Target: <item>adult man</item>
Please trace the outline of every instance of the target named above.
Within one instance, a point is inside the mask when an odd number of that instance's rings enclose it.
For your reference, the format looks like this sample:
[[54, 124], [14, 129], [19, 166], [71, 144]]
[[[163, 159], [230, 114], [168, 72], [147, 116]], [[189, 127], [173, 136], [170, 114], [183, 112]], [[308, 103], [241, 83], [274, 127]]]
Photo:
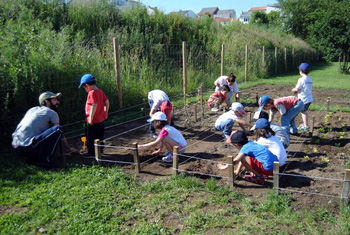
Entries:
[[[56, 165], [52, 161], [52, 157], [63, 134], [62, 128], [59, 124], [59, 117], [57, 113], [59, 101], [58, 99], [63, 94], [46, 91], [39, 96], [39, 104], [41, 105], [29, 109], [18, 125], [12, 136], [13, 139], [12, 144], [13, 149], [17, 154], [28, 158], [30, 162], [36, 163], [41, 166], [48, 167]], [[76, 149], [70, 147], [65, 138], [64, 140], [64, 144], [68, 151], [78, 153]]]

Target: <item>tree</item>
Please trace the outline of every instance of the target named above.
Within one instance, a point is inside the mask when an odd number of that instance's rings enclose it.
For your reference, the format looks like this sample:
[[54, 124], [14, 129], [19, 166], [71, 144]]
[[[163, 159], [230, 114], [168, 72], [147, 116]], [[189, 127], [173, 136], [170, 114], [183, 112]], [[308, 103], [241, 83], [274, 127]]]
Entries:
[[249, 21], [249, 25], [250, 24], [267, 25], [269, 23], [267, 14], [265, 12], [261, 11], [253, 11], [253, 12]]

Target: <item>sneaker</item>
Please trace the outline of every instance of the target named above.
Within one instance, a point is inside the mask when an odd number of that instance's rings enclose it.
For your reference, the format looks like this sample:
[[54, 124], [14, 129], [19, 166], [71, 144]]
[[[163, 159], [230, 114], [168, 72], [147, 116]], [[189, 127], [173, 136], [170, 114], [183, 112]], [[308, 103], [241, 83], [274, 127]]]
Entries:
[[[310, 127], [304, 127], [299, 131], [305, 132], [309, 132], [310, 131]], [[299, 129], [298, 128], [298, 130], [299, 130]]]
[[156, 139], [158, 138], [157, 134], [154, 133], [150, 133], [150, 137]]
[[219, 110], [219, 109], [214, 107], [214, 108], [211, 109], [211, 111], [216, 112], [220, 111]]
[[303, 124], [300, 124], [298, 128], [297, 127], [298, 131], [303, 131], [305, 127]]
[[253, 174], [254, 175], [250, 174], [252, 175], [246, 175], [245, 178], [247, 181], [255, 183], [261, 184], [265, 182], [265, 178], [262, 176], [257, 176]]
[[168, 153], [169, 154], [165, 155], [166, 156], [162, 158], [163, 161], [168, 163], [172, 163], [173, 162], [173, 158], [172, 154]]
[[223, 134], [222, 134], [222, 137], [226, 139], [227, 139], [231, 136]]

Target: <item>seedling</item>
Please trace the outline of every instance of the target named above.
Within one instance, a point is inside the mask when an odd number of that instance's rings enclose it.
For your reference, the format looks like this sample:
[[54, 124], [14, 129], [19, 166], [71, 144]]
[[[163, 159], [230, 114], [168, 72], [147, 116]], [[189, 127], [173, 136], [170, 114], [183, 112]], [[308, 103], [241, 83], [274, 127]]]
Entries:
[[321, 129], [320, 127], [320, 132], [323, 133], [325, 133], [325, 129], [322, 127]]
[[321, 161], [328, 163], [330, 161], [329, 158], [325, 157], [321, 159], [323, 160]]
[[341, 110], [339, 105], [337, 105], [338, 110], [339, 108], [340, 113], [340, 117], [338, 119], [340, 122], [342, 119], [342, 110]]
[[335, 143], [336, 148], [337, 147], [340, 147], [341, 143]]
[[310, 159], [308, 155], [304, 156], [304, 159], [309, 160]]
[[341, 124], [343, 128], [346, 124], [347, 123], [341, 123]]
[[327, 137], [326, 136], [322, 136], [322, 139], [326, 139]]
[[316, 139], [318, 140], [315, 140], [315, 144], [320, 144], [320, 139]]
[[345, 132], [348, 130], [346, 128], [342, 128], [342, 131]]
[[317, 148], [313, 148], [313, 152], [316, 153], [318, 153], [318, 149]]
[[340, 136], [340, 139], [344, 139], [344, 136]]

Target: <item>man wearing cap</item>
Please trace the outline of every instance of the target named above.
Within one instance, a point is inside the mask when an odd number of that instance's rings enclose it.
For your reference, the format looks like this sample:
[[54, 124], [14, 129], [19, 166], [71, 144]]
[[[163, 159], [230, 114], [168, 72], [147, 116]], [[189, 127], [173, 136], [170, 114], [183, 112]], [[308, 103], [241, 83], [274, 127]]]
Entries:
[[[281, 141], [285, 149], [287, 149], [290, 144], [290, 137], [282, 127], [276, 124], [272, 123], [270, 123], [271, 130], [272, 129], [275, 133], [276, 137]], [[255, 122], [259, 119], [263, 118], [267, 120], [269, 120], [269, 116], [266, 112], [262, 111], [257, 111], [249, 122], [251, 123]], [[252, 131], [255, 130], [255, 124], [250, 130]]]
[[[58, 99], [63, 94], [59, 93], [54, 93], [50, 91], [45, 91], [39, 97], [39, 104], [41, 105], [29, 109], [18, 125], [12, 136], [13, 139], [12, 144], [14, 150], [17, 154], [28, 158], [29, 161], [33, 163], [37, 163], [42, 166], [53, 166], [52, 157], [63, 134], [62, 128], [59, 124], [59, 117], [57, 113], [59, 101]], [[77, 150], [69, 146], [65, 139], [64, 144], [67, 149], [72, 152], [77, 152]]]
[[275, 100], [266, 95], [261, 97], [258, 102], [259, 104], [259, 111], [264, 110], [270, 110], [270, 116], [269, 120], [271, 123], [275, 115], [278, 111], [281, 115], [281, 127], [285, 130], [287, 134], [297, 134], [298, 130], [295, 123], [295, 118], [301, 111], [304, 107], [303, 101], [294, 96], [282, 97]]

